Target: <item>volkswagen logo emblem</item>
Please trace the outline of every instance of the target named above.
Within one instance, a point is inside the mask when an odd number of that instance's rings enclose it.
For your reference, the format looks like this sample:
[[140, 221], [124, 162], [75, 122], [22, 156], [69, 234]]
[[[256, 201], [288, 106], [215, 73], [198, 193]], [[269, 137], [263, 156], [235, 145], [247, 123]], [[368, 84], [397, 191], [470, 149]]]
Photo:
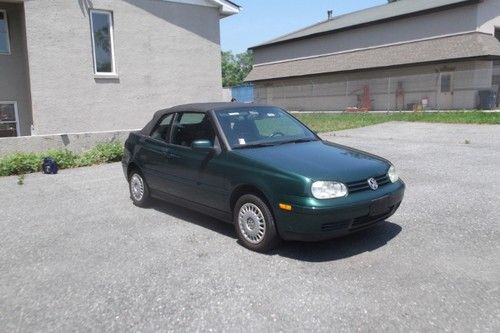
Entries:
[[368, 184], [372, 190], [376, 190], [378, 189], [378, 185], [377, 181], [373, 178], [371, 178], [367, 180]]

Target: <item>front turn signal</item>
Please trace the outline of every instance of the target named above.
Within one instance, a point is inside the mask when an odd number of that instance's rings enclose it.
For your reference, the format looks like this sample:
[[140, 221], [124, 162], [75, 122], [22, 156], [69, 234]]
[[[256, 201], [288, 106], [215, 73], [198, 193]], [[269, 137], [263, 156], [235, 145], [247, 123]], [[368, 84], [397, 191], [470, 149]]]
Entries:
[[292, 206], [290, 204], [280, 203], [279, 206], [280, 209], [287, 211], [292, 211]]

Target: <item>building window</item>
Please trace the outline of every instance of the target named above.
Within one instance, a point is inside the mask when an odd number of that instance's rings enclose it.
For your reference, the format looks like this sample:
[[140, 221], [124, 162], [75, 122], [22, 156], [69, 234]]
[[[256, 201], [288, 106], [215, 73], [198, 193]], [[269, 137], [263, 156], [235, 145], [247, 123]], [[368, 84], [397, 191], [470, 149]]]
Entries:
[[94, 70], [95, 74], [115, 74], [114, 48], [113, 39], [113, 18], [111, 12], [99, 10], [90, 10], [90, 18], [91, 22], [93, 54], [94, 62]]
[[14, 137], [19, 135], [19, 130], [17, 110], [17, 104], [14, 102], [0, 102], [0, 137]]
[[498, 38], [496, 39], [500, 41], [500, 28], [498, 27], [496, 27], [495, 30], [495, 37]]
[[447, 93], [451, 92], [451, 86], [452, 78], [451, 74], [442, 74], [441, 77], [441, 92], [443, 93]]
[[10, 45], [8, 23], [7, 18], [7, 14], [5, 10], [0, 9], [0, 53], [3, 54], [10, 54]]

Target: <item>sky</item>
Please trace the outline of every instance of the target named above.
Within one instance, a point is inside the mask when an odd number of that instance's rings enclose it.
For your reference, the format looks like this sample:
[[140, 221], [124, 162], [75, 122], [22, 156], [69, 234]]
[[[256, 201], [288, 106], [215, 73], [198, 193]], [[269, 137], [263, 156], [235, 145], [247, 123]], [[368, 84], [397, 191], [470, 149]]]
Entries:
[[250, 47], [327, 19], [327, 10], [333, 10], [334, 16], [340, 15], [363, 9], [387, 3], [387, 0], [270, 0], [231, 0], [243, 7], [240, 13], [221, 20], [221, 44], [222, 50], [237, 53], [244, 52]]

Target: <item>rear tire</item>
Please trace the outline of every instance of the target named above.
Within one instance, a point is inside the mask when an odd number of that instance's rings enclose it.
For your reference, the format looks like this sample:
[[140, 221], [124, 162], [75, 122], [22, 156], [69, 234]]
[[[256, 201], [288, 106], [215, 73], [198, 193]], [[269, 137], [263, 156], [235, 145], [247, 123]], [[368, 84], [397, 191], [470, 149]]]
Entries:
[[280, 239], [277, 232], [273, 216], [267, 204], [260, 198], [252, 194], [247, 194], [240, 197], [236, 203], [233, 213], [233, 220], [238, 237], [243, 246], [251, 250], [258, 252], [266, 252], [274, 248], [278, 245]]
[[141, 173], [136, 170], [131, 170], [129, 177], [129, 184], [130, 196], [133, 202], [137, 206], [142, 207], [146, 207], [150, 202], [150, 193], [149, 188], [144, 178]]

